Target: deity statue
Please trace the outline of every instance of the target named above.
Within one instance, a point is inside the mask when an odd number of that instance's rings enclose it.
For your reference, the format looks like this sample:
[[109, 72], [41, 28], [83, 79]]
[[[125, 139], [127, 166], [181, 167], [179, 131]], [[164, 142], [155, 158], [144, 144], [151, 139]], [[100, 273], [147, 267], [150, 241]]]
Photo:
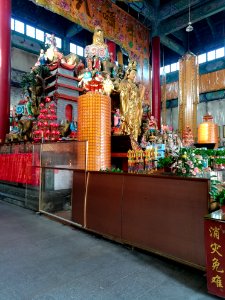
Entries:
[[109, 74], [106, 74], [106, 78], [103, 81], [103, 86], [104, 94], [105, 94], [109, 96], [114, 88], [114, 86]]
[[89, 70], [98, 70], [96, 71], [106, 70], [107, 66], [107, 62], [110, 62], [110, 57], [107, 44], [104, 43], [104, 37], [102, 28], [100, 26], [96, 26], [94, 31], [93, 38], [93, 43], [90, 45], [86, 46], [85, 51], [85, 56], [87, 61], [87, 65]]
[[39, 65], [43, 66], [47, 64], [48, 59], [44, 51], [44, 49], [41, 49], [40, 52], [38, 59], [34, 66], [34, 67], [41, 66]]
[[144, 97], [144, 87], [140, 85], [135, 82], [137, 69], [136, 68], [136, 62], [130, 61], [127, 69], [125, 74], [125, 78], [121, 81], [119, 85], [120, 97], [120, 106], [122, 124], [121, 128], [124, 133], [132, 136], [132, 139], [136, 141], [138, 140], [138, 136], [140, 133], [140, 129], [142, 118], [142, 101]]
[[152, 115], [151, 114], [149, 121], [148, 126], [149, 124], [149, 131], [154, 134], [155, 134], [158, 129], [157, 123], [155, 117]]
[[49, 41], [45, 44], [49, 47], [48, 48], [45, 53], [48, 59], [48, 62], [53, 63], [57, 62], [57, 61], [62, 59], [63, 58], [63, 54], [62, 53], [58, 51], [56, 41], [55, 35], [53, 34], [49, 35], [51, 36], [46, 35], [47, 41]]
[[116, 108], [114, 116], [114, 127], [115, 127], [119, 128], [121, 124], [121, 117], [119, 108]]

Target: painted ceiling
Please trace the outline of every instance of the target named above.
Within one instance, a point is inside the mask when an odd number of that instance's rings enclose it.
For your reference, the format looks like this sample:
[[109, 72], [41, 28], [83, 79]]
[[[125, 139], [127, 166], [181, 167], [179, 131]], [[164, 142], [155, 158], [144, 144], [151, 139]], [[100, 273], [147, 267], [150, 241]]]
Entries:
[[[197, 55], [212, 50], [225, 46], [225, 0], [156, 0], [128, 1], [125, 0], [121, 1], [112, 1], [117, 5], [138, 20], [148, 28], [150, 37], [157, 35], [160, 36], [161, 44], [161, 63], [168, 64], [176, 62], [185, 52], [189, 50]], [[12, 0], [12, 16], [20, 20], [49, 32], [53, 32], [60, 37], [66, 37], [72, 41], [77, 42], [84, 46], [91, 43], [92, 39], [92, 33], [84, 29], [78, 25], [66, 19], [59, 15], [55, 14], [44, 8], [35, 4], [29, 0]], [[190, 32], [185, 31], [190, 20], [194, 30]], [[80, 0], [73, 0], [79, 2]]]

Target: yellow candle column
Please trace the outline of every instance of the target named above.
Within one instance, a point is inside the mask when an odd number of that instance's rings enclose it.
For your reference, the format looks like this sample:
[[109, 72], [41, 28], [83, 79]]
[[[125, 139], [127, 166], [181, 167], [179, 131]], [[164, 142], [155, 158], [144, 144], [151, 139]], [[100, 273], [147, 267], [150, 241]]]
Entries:
[[183, 56], [179, 61], [179, 83], [178, 102], [179, 112], [178, 129], [181, 134], [184, 132], [187, 126], [191, 128], [192, 134], [196, 142], [197, 136], [197, 105], [199, 102], [199, 69], [197, 61], [197, 57], [193, 53], [189, 52]]
[[103, 95], [99, 93], [93, 92], [89, 92], [78, 98], [78, 140], [88, 140], [88, 155], [87, 170], [93, 170], [97, 171], [111, 167], [111, 101], [109, 96]]

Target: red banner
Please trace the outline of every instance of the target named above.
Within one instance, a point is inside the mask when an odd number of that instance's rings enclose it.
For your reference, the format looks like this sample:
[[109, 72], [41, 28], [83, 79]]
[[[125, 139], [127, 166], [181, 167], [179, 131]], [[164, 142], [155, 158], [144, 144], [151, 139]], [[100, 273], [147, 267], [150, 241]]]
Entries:
[[216, 295], [216, 296], [225, 297], [225, 222], [218, 221], [205, 220], [205, 243], [206, 257], [207, 279], [207, 285], [209, 293]]

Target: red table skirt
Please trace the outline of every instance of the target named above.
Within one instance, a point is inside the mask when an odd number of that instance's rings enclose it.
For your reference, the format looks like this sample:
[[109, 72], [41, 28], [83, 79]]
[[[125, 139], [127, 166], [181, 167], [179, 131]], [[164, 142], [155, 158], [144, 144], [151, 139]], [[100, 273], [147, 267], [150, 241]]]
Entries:
[[39, 185], [39, 169], [37, 168], [32, 167], [32, 153], [18, 153], [16, 154], [1, 154], [0, 157], [0, 180], [2, 180], [12, 182], [28, 184], [33, 185]]

